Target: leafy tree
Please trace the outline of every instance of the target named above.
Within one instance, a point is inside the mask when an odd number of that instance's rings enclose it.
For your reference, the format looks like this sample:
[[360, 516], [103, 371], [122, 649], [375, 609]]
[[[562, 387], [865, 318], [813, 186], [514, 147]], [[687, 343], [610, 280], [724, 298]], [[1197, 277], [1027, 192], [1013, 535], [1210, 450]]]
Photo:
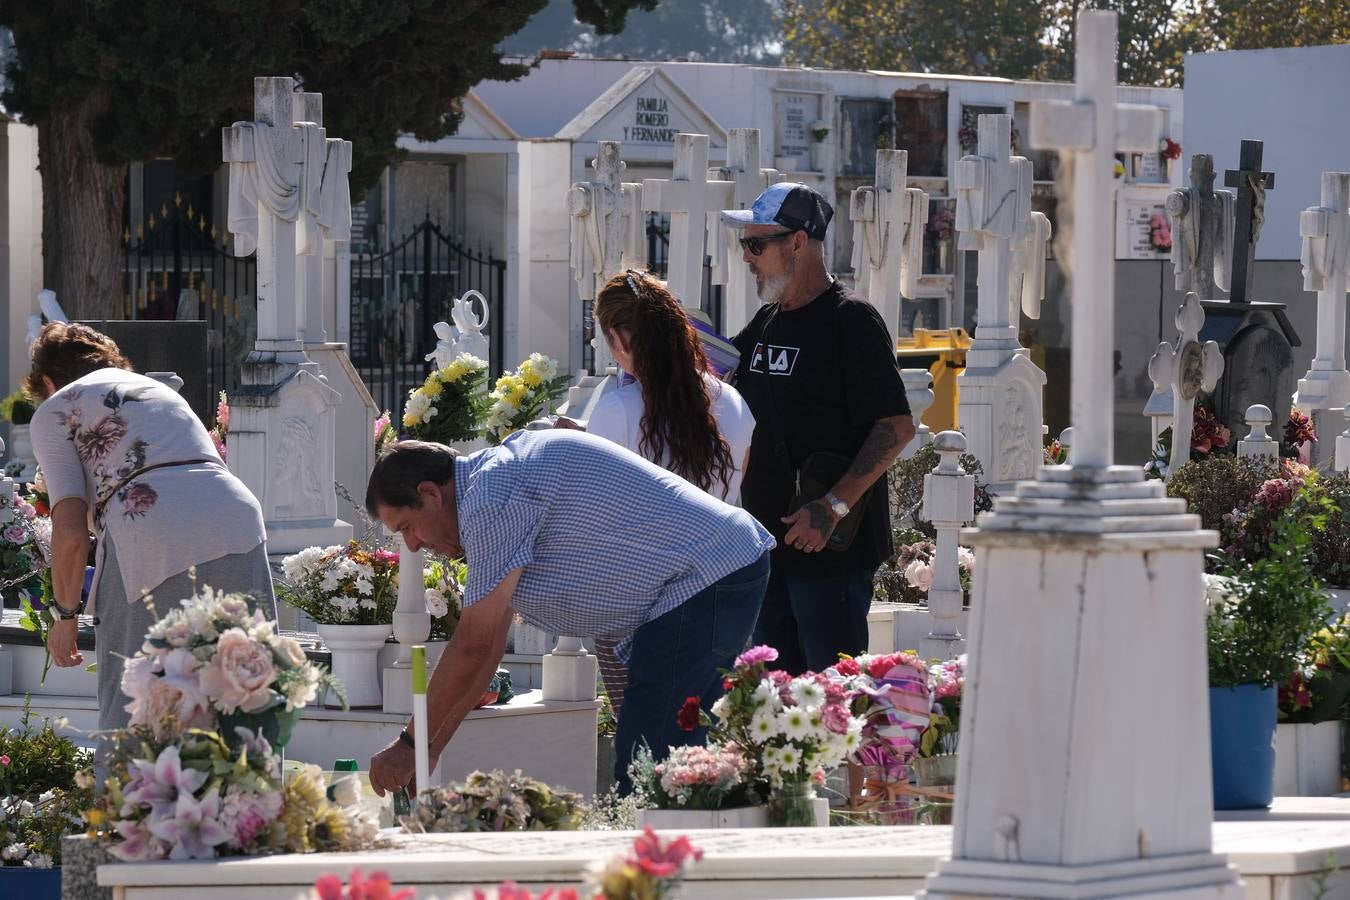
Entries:
[[1350, 43], [1350, 5], [1341, 0], [1212, 0], [1206, 5], [1209, 25], [1226, 49], [1310, 46]]
[[570, 0], [550, 0], [546, 8], [502, 45], [506, 52], [529, 57], [542, 49], [572, 50], [597, 56], [621, 56], [647, 60], [688, 59], [706, 61], [776, 64], [780, 57], [781, 31], [777, 0], [686, 0], [659, 5], [645, 4], [630, 15], [622, 33], [604, 37], [577, 19]]
[[[524, 25], [546, 0], [195, 0], [0, 0], [0, 24], [13, 33], [14, 51], [6, 58], [4, 107], [38, 129], [43, 196], [44, 281], [74, 318], [118, 318], [118, 272], [127, 162], [172, 156], [185, 171], [209, 171], [220, 163], [221, 127], [252, 116], [253, 76], [289, 73], [324, 96], [328, 132], [354, 141], [354, 186], [368, 185], [396, 154], [395, 139], [402, 132], [430, 141], [455, 132], [461, 117], [453, 101], [482, 79], [508, 80], [520, 77], [527, 69], [503, 62], [497, 45]], [[653, 6], [657, 0], [575, 0], [578, 16], [604, 34], [622, 29], [629, 8]]]
[[1055, 22], [1040, 74], [1056, 80], [1072, 80], [1074, 55], [1074, 23], [1079, 11], [1086, 9], [1108, 9], [1118, 12], [1118, 80], [1124, 84], [1181, 86], [1185, 53], [1218, 49], [1206, 10], [1212, 0], [1062, 0], [1054, 5]]

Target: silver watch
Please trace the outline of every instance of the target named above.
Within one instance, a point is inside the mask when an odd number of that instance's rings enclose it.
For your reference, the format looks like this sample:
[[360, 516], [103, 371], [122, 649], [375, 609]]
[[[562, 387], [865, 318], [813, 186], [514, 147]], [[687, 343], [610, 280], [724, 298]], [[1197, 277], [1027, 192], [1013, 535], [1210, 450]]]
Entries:
[[846, 517], [850, 511], [850, 505], [846, 502], [839, 498], [831, 492], [827, 492], [824, 496], [824, 499], [837, 517], [841, 518]]

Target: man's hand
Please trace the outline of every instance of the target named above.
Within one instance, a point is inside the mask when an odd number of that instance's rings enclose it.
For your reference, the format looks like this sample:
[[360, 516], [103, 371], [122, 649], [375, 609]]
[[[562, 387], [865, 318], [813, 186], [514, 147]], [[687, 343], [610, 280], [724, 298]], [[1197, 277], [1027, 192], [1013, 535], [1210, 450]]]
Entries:
[[415, 778], [415, 751], [400, 740], [395, 740], [372, 758], [369, 775], [371, 785], [378, 796], [383, 797], [386, 792], [394, 792], [411, 786]]
[[56, 666], [63, 668], [81, 665], [84, 661], [83, 653], [77, 647], [78, 624], [76, 619], [55, 619], [48, 633], [47, 647], [52, 660]]
[[824, 549], [838, 522], [836, 517], [828, 502], [823, 497], [806, 504], [790, 515], [782, 518], [782, 522], [789, 526], [784, 539], [785, 544], [807, 553], [817, 552]]
[[564, 415], [557, 415], [555, 422], [554, 427], [558, 429], [585, 431], [586, 429], [578, 422]]

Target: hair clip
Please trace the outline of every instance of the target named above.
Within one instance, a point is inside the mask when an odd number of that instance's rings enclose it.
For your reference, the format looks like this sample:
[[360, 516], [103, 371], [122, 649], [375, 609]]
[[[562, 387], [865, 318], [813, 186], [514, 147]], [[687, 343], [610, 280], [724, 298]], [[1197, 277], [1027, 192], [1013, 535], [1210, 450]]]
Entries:
[[634, 279], [634, 274], [637, 274], [639, 279], [641, 278], [641, 273], [635, 270], [629, 269], [625, 274], [625, 278], [631, 292], [636, 296], [640, 296], [640, 291], [636, 281]]

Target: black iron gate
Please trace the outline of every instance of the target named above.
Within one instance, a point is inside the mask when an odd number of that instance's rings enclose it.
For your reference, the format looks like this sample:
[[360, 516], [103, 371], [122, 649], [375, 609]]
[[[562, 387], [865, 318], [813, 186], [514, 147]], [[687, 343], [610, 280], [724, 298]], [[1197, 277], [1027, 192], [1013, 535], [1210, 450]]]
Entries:
[[408, 235], [380, 253], [352, 255], [349, 355], [380, 409], [399, 415], [408, 392], [422, 383], [429, 368], [425, 356], [434, 350], [437, 342], [433, 327], [438, 321], [449, 321], [452, 301], [471, 289], [479, 291], [487, 300], [490, 312], [487, 330], [493, 378], [502, 371], [504, 350], [504, 284], [506, 263], [487, 252], [475, 254], [453, 243], [429, 217]]
[[133, 320], [206, 320], [208, 329], [208, 358], [206, 368], [208, 396], [214, 398], [219, 391], [231, 391], [238, 385], [240, 365], [253, 345], [256, 322], [256, 256], [237, 257], [229, 250], [230, 234], [221, 231], [178, 193], [171, 207], [167, 202], [133, 227], [124, 226], [121, 283], [123, 316]]

